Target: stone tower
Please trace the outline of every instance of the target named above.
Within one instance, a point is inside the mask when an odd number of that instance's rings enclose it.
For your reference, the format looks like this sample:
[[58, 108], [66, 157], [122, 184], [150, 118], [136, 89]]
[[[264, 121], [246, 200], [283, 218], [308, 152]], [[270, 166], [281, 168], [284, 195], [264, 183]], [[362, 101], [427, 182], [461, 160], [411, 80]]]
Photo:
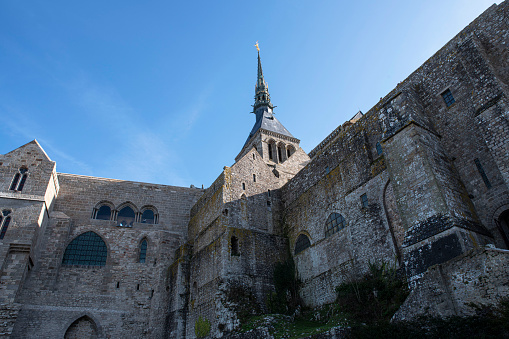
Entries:
[[257, 79], [255, 87], [255, 102], [253, 106], [253, 112], [256, 117], [255, 123], [241, 151], [234, 161], [238, 161], [254, 147], [261, 156], [264, 162], [272, 168], [275, 175], [287, 180], [297, 173], [309, 160], [308, 156], [299, 146], [300, 140], [294, 137], [281, 123], [275, 116], [273, 110], [275, 106], [271, 102], [268, 86], [264, 78], [259, 51], [258, 52], [258, 60]]

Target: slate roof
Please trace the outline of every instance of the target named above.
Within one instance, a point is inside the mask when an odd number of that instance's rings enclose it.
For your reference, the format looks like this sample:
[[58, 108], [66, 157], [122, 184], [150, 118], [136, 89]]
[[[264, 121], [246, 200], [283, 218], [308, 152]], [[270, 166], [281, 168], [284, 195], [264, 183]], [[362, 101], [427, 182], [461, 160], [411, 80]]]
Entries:
[[255, 124], [248, 137], [244, 146], [246, 145], [251, 138], [260, 128], [269, 131], [284, 135], [293, 138], [295, 138], [277, 119], [269, 110], [263, 110], [263, 113], [257, 114], [257, 118]]

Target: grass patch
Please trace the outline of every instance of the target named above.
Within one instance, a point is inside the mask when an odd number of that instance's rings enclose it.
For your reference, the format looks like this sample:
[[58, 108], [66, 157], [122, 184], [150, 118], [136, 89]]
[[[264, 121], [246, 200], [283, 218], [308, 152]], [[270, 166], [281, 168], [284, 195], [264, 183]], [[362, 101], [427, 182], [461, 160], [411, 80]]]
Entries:
[[289, 339], [295, 339], [313, 335], [314, 334], [322, 333], [329, 330], [334, 327], [339, 326], [338, 323], [331, 321], [324, 323], [318, 321], [314, 321], [301, 317], [293, 319], [292, 317], [279, 314], [271, 314], [262, 316], [253, 317], [249, 321], [242, 325], [240, 332], [246, 332], [257, 328], [266, 327], [271, 335], [276, 339], [280, 339], [284, 338]]

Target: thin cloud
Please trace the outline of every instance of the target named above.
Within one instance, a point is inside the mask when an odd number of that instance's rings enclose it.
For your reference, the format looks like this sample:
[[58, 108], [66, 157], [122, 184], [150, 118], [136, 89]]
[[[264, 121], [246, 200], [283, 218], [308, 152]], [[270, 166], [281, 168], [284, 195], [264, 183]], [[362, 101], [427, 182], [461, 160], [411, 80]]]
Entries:
[[[86, 173], [91, 173], [92, 169], [85, 163], [76, 159], [72, 156], [55, 146], [44, 136], [43, 129], [28, 118], [31, 115], [21, 109], [10, 106], [9, 108], [2, 104], [0, 115], [0, 118], [11, 136], [22, 137], [26, 140], [26, 142], [36, 139], [50, 156], [53, 160], [60, 158], [82, 169]], [[16, 117], [15, 121], [11, 117]], [[56, 155], [56, 159], [51, 157]]]
[[[114, 138], [116, 147], [114, 152], [99, 173], [112, 177], [138, 181], [166, 183], [185, 186], [190, 180], [179, 175], [177, 170], [182, 163], [177, 151], [179, 149], [178, 144], [192, 129], [204, 110], [211, 89], [202, 91], [197, 100], [185, 112], [178, 114], [170, 114], [168, 120], [162, 123], [156, 122], [156, 126], [148, 125], [142, 115], [135, 110], [113, 89], [94, 84], [82, 76], [80, 79], [68, 86], [68, 90], [81, 107], [83, 111], [90, 119], [101, 122], [99, 127], [102, 133], [106, 133]], [[176, 131], [169, 135], [168, 130]]]

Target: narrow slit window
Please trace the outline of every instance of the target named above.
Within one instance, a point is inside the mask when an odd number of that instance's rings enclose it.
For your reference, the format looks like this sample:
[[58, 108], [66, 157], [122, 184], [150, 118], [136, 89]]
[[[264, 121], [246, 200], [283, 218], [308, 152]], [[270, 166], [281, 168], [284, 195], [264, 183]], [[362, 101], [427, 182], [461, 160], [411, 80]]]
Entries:
[[16, 173], [14, 177], [11, 185], [10, 190], [16, 190], [16, 188], [17, 188], [20, 177], [21, 176], [20, 173]]
[[146, 259], [146, 258], [148, 243], [146, 239], [145, 239], [141, 242], [140, 247], [139, 258], [138, 262], [141, 263], [145, 263]]
[[361, 204], [362, 207], [364, 208], [368, 207], [368, 199], [367, 194], [364, 194], [360, 196]]
[[242, 183], [242, 189], [245, 190], [246, 188], [245, 183]]
[[231, 256], [240, 256], [239, 249], [239, 242], [237, 237], [233, 236], [231, 238]]
[[376, 148], [377, 154], [379, 155], [383, 154], [383, 150], [381, 144], [378, 142], [377, 141]]
[[268, 149], [269, 159], [271, 160], [273, 159], [272, 148], [272, 144], [269, 143], [268, 145]]
[[451, 89], [448, 89], [441, 94], [444, 101], [447, 107], [449, 107], [456, 102], [455, 101], [455, 100], [450, 90]]
[[26, 174], [25, 173], [22, 177], [17, 189], [18, 191], [22, 191], [22, 190], [24, 186], [28, 175]]
[[256, 182], [256, 174], [253, 174], [253, 182]]
[[488, 178], [479, 159], [475, 159], [474, 162], [485, 184], [488, 189], [491, 189], [492, 186], [491, 183]]
[[0, 232], [0, 239], [3, 239], [6, 233], [12, 217], [8, 216], [2, 221], [0, 218], [0, 223], [1, 227]]

